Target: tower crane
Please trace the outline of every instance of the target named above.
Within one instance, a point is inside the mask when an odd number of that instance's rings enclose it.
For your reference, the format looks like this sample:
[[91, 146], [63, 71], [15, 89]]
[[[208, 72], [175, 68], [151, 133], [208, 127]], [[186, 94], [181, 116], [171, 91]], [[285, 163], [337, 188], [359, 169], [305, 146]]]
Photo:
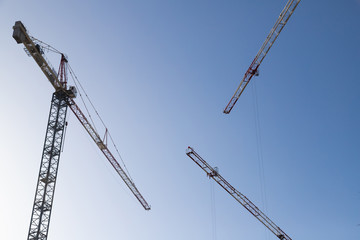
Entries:
[[280, 14], [275, 24], [268, 35], [265, 41], [258, 52], [256, 56], [249, 67], [234, 94], [225, 108], [223, 112], [228, 115], [232, 109], [242, 93], [254, 75], [257, 76], [259, 75], [258, 69], [261, 63], [274, 43], [280, 33], [288, 21], [294, 11], [301, 0], [289, 0], [284, 8]]
[[[46, 240], [47, 238], [53, 202], [59, 162], [66, 122], [66, 117], [68, 106], [75, 115], [82, 125], [130, 190], [138, 200], [145, 210], [150, 210], [150, 207], [135, 185], [130, 177], [126, 173], [109, 149], [106, 140], [102, 140], [96, 130], [91, 124], [74, 100], [77, 95], [77, 89], [73, 86], [67, 86], [67, 73], [69, 65], [66, 56], [49, 45], [29, 35], [27, 30], [21, 21], [16, 21], [13, 27], [13, 37], [18, 44], [24, 44], [25, 50], [36, 62], [56, 91], [52, 95], [50, 111], [41, 161], [32, 213], [28, 235], [28, 240]], [[61, 54], [61, 60], [58, 74], [47, 59], [44, 53], [44, 49], [54, 51]]]
[[250, 201], [247, 197], [237, 190], [221, 176], [217, 170], [213, 168], [203, 159], [195, 152], [193, 148], [187, 147], [186, 153], [196, 164], [206, 172], [208, 177], [213, 179], [224, 189], [254, 216], [268, 228], [272, 232], [281, 240], [291, 240], [291, 238], [283, 231], [271, 220], [262, 212], [258, 208], [257, 206]]

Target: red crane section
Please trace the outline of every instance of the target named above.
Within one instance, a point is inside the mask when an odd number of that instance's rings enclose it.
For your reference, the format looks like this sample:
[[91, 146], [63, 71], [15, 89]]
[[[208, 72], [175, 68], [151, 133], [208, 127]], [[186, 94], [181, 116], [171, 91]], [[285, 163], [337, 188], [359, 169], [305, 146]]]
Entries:
[[203, 159], [195, 152], [193, 148], [188, 147], [186, 153], [196, 164], [206, 172], [208, 177], [213, 179], [224, 189], [254, 216], [268, 228], [272, 232], [281, 240], [291, 240], [291, 238], [283, 231], [271, 220], [262, 212], [258, 208], [255, 204], [254, 204], [244, 195], [237, 190], [229, 183]]
[[281, 13], [275, 24], [271, 30], [262, 46], [251, 64], [240, 83], [233, 96], [226, 107], [223, 112], [228, 115], [232, 109], [242, 93], [253, 76], [257, 75], [259, 66], [265, 57], [277, 38], [280, 33], [288, 21], [290, 17], [301, 0], [289, 0], [284, 8]]

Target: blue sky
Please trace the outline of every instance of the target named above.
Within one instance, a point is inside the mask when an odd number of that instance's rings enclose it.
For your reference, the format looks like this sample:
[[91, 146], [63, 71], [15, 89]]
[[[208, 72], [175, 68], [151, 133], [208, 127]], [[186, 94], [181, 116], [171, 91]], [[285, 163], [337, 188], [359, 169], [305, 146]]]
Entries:
[[[69, 112], [69, 125], [60, 164], [49, 235], [49, 239], [171, 239], [214, 239], [211, 208], [211, 183], [200, 168], [186, 156], [185, 149], [191, 145], [211, 166], [218, 166], [223, 177], [258, 206], [293, 239], [360, 239], [360, 198], [359, 109], [360, 1], [302, 1], [260, 67], [260, 76], [252, 80], [230, 114], [222, 114], [223, 110], [287, 1], [164, 1], [89, 1], [85, 3], [65, 0], [60, 2], [3, 0], [0, 4], [0, 35], [2, 91], [0, 105], [3, 112], [0, 127], [2, 135], [0, 157], [0, 231], [3, 239], [26, 239], [51, 99], [53, 89], [35, 63], [12, 38], [12, 27], [17, 20], [21, 20], [33, 36], [66, 53], [72, 66], [107, 125], [138, 188], [153, 209], [147, 213], [116, 175], [75, 117]], [[217, 239], [276, 239], [250, 214], [218, 185], [214, 185]], [[263, 156], [266, 202], [262, 201], [261, 181], [259, 175], [258, 149]], [[257, 144], [254, 100], [258, 102], [261, 144]], [[58, 66], [56, 55], [52, 64]]]

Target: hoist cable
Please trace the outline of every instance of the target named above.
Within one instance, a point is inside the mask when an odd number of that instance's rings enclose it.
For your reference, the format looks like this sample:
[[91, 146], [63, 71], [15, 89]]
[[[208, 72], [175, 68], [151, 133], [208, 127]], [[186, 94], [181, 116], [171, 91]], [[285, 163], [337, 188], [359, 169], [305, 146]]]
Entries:
[[[263, 156], [262, 139], [260, 123], [259, 107], [258, 102], [258, 98], [256, 86], [256, 82], [255, 81], [253, 85], [252, 83], [253, 100], [254, 116], [255, 120], [256, 142], [257, 155], [260, 184], [261, 195], [261, 199], [263, 207], [265, 213], [267, 213], [267, 199], [266, 188], [265, 173]], [[269, 234], [266, 230], [265, 235], [266, 235], [266, 239], [269, 239]]]
[[[80, 89], [84, 92], [85, 96], [90, 104], [92, 108], [98, 117], [102, 124], [105, 129], [107, 129], [108, 129], [98, 112], [94, 105], [90, 99], [84, 88], [71, 67], [69, 63], [68, 66], [70, 74], [74, 81], [77, 88], [77, 89], [81, 90]], [[108, 136], [109, 136], [113, 146], [114, 146], [115, 150], [121, 161], [128, 175], [129, 179], [133, 182], [133, 181], [129, 172], [124, 161], [123, 160], [122, 156], [121, 156], [109, 131], [107, 130], [107, 132]], [[87, 111], [96, 131], [97, 131], [94, 123], [91, 117], [85, 102], [82, 97], [79, 90], [79, 93]], [[80, 88], [78, 87], [79, 85], [80, 87]]]
[[[81, 99], [81, 101], [82, 101], [87, 113], [89, 118], [91, 122], [93, 127], [94, 127], [95, 131], [98, 132], [98, 131], [90, 113], [82, 95], [81, 91], [79, 91], [79, 95]], [[69, 71], [72, 78], [74, 79], [74, 76], [72, 71], [71, 70]], [[74, 83], [77, 89], [79, 89], [78, 84], [75, 80]]]
[[211, 212], [212, 230], [212, 239], [215, 240], [217, 239], [217, 234], [216, 217], [216, 213], [215, 196], [214, 185], [213, 181], [210, 181], [210, 188], [211, 208]]

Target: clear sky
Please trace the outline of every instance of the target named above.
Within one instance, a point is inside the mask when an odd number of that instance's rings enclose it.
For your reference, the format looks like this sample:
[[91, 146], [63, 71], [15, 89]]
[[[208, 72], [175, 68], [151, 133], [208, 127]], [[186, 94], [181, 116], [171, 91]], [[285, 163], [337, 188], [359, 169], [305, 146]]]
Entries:
[[[216, 239], [276, 239], [248, 212], [218, 185], [208, 179], [205, 174], [184, 152], [191, 145], [211, 166], [218, 166], [222, 176], [260, 208], [293, 239], [319, 240], [360, 239], [360, 156], [359, 151], [360, 93], [360, 0], [325, 0], [301, 2], [260, 67], [260, 76], [252, 80], [230, 114], [225, 116], [222, 112], [287, 1], [283, 0], [222, 1], [206, 0], [64, 1], [34, 1], [0, 0], [0, 74], [1, 84], [0, 105], [2, 112], [0, 121], [0, 225], [1, 239], [11, 240], [26, 239], [28, 230], [51, 98], [53, 89], [35, 62], [12, 37], [12, 27], [17, 20], [21, 20], [33, 36], [66, 53], [72, 66], [107, 125], [139, 190], [153, 208], [147, 213], [126, 188], [71, 112], [68, 117], [69, 124], [60, 164], [49, 235], [50, 240], [141, 239], [172, 240], [195, 239], [215, 239], [213, 222], [216, 218]], [[211, 187], [214, 187], [215, 204], [211, 200]], [[265, 187], [266, 199], [262, 196], [262, 183]], [[257, 136], [256, 129], [260, 129], [261, 145]], [[57, 68], [60, 58], [51, 62]], [[259, 174], [262, 161], [264, 174]]]

